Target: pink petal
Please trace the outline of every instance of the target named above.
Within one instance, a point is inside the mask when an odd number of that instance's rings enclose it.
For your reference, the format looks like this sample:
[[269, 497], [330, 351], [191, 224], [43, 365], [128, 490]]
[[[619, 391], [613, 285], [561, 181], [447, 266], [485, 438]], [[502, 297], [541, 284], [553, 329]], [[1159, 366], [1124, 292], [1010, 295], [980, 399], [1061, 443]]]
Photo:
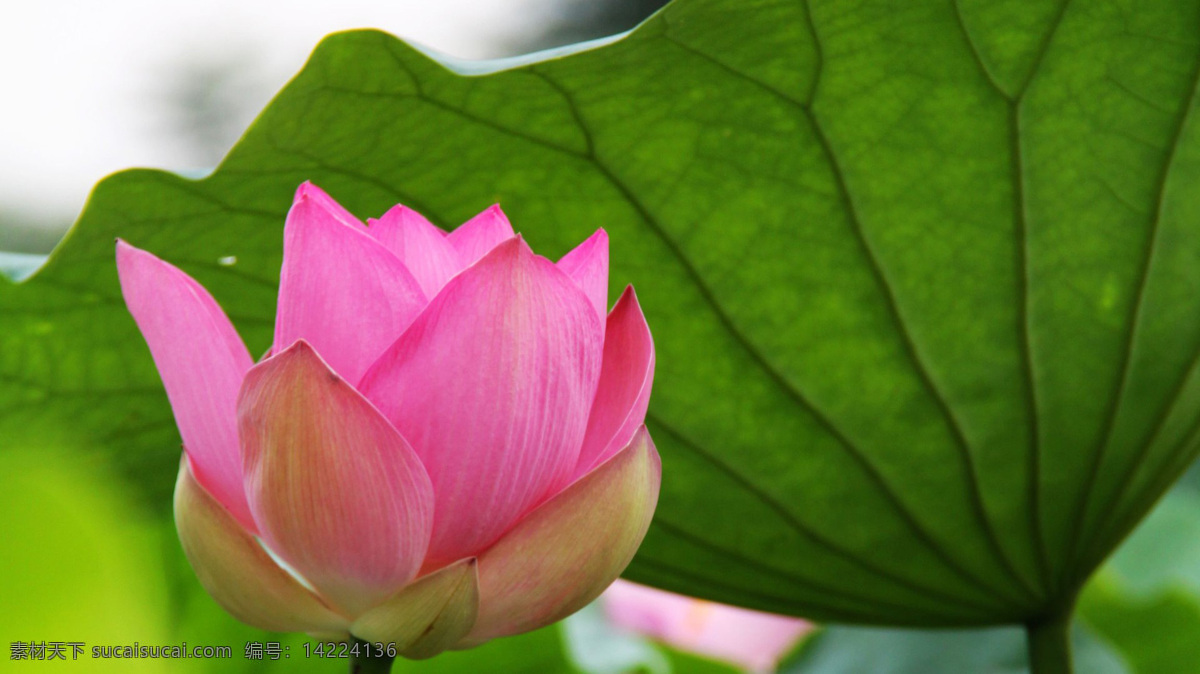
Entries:
[[427, 474], [407, 443], [367, 400], [329, 369], [307, 342], [302, 341], [249, 370], [239, 399], [238, 416], [245, 467], [246, 492], [263, 540], [335, 605], [352, 617], [387, 598], [416, 575], [428, 545], [433, 514], [433, 495]]
[[123, 297], [149, 347], [167, 394], [185, 447], [200, 483], [247, 529], [255, 530], [242, 487], [242, 468], [237, 435], [236, 400], [243, 376], [253, 363], [249, 353], [224, 312], [205, 289], [179, 269], [120, 240], [115, 249]]
[[274, 631], [298, 631], [346, 634], [351, 622], [330, 609], [323, 601], [274, 562], [249, 531], [243, 528], [193, 477], [187, 461], [182, 461], [176, 485], [174, 504], [176, 526], [184, 552], [201, 583], [216, 602], [241, 621], [259, 628]]
[[773, 671], [779, 660], [793, 648], [801, 637], [812, 629], [812, 625], [804, 620], [715, 603], [618, 580], [604, 594], [601, 600], [610, 621], [618, 626], [657, 639], [681, 650], [708, 656], [735, 664], [750, 670], [764, 672]]
[[465, 268], [477, 261], [499, 244], [513, 237], [514, 233], [512, 226], [498, 204], [494, 204], [449, 233], [447, 239], [457, 252], [459, 269]]
[[409, 441], [430, 473], [436, 497], [434, 536], [426, 569], [473, 555], [492, 543], [522, 515], [571, 478], [583, 437], [587, 414], [599, 375], [601, 350], [599, 322], [589, 302], [569, 278], [547, 260], [534, 255], [518, 236], [500, 245], [473, 266], [452, 279], [402, 337], [368, 371], [359, 387]]
[[643, 426], [624, 450], [529, 514], [479, 559], [480, 607], [475, 626], [460, 645], [474, 645], [493, 638], [531, 631], [572, 614], [600, 595], [629, 564], [647, 531], [655, 509], [661, 482], [661, 461], [648, 433]]
[[372, 362], [400, 335], [427, 302], [418, 283], [400, 260], [367, 234], [365, 228], [348, 226], [333, 216], [327, 206], [303, 192], [289, 212], [285, 228], [284, 255], [275, 328], [274, 351], [278, 353], [300, 338], [309, 341], [336, 372], [348, 381], [355, 382]]
[[598, 229], [594, 234], [559, 260], [558, 265], [584, 292], [592, 303], [602, 320], [607, 312], [609, 260], [609, 239], [604, 229]]
[[449, 242], [445, 233], [418, 213], [400, 204], [391, 209], [378, 220], [370, 221], [368, 232], [404, 263], [419, 283], [426, 297], [433, 298], [444, 284], [460, 269], [457, 252]]
[[593, 404], [577, 470], [577, 475], [582, 475], [609, 458], [629, 443], [634, 433], [644, 422], [652, 386], [655, 363], [655, 353], [651, 334], [631, 285], [622, 295], [607, 320], [602, 370], [595, 400]]
[[320, 188], [307, 180], [298, 187], [293, 202], [297, 202], [306, 197], [338, 221], [353, 228], [364, 228], [364, 223]]

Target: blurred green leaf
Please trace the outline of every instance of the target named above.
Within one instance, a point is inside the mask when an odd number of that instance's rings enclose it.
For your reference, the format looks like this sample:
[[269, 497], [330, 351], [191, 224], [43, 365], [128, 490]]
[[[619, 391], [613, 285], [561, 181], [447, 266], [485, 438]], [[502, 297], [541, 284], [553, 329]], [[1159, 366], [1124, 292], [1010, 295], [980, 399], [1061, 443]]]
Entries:
[[817, 618], [915, 625], [970, 625], [1021, 621], [1066, 601], [1195, 455], [1200, 405], [1200, 308], [1194, 300], [1199, 281], [1200, 143], [1193, 114], [1200, 63], [1200, 1], [1155, 0], [1130, 6], [1084, 0], [837, 3], [829, 0], [678, 0], [628, 37], [600, 48], [479, 77], [458, 76], [387, 35], [366, 31], [331, 36], [263, 114], [218, 170], [200, 182], [149, 170], [121, 173], [100, 183], [73, 232], [40, 273], [22, 285], [0, 285], [0, 444], [38, 438], [52, 428], [137, 475], [149, 502], [167, 509], [179, 442], [148, 353], [122, 306], [112, 262], [112, 238], [118, 235], [180, 266], [213, 291], [256, 353], [269, 343], [280, 258], [280, 228], [295, 185], [311, 178], [364, 217], [402, 201], [450, 227], [498, 199], [538, 251], [557, 256], [601, 225], [612, 235], [614, 289], [635, 282], [657, 339], [658, 373], [649, 423], [664, 458], [665, 476], [658, 518], [629, 573], [636, 580], [721, 601]]
[[[73, 458], [58, 445], [15, 449], [0, 454], [0, 472], [4, 482], [0, 492], [0, 512], [4, 512], [4, 552], [0, 556], [0, 589], [4, 610], [0, 612], [0, 637], [7, 649], [14, 642], [75, 642], [84, 644], [78, 660], [73, 660], [73, 649], [65, 646], [63, 667], [89, 671], [152, 673], [174, 671], [164, 660], [92, 659], [92, 647], [175, 644], [167, 615], [166, 582], [159, 555], [161, 535], [155, 521], [140, 516], [101, 467]], [[32, 669], [48, 666], [48, 662], [17, 662]]]
[[1081, 602], [1080, 613], [1097, 634], [1103, 637], [1129, 664], [1130, 674], [1190, 674], [1195, 672], [1200, 659], [1200, 595], [1179, 588], [1161, 589], [1147, 597], [1121, 588], [1119, 582], [1102, 574], [1085, 594]]
[[473, 672], [502, 672], [516, 674], [573, 674], [577, 672], [567, 660], [557, 628], [551, 627], [523, 635], [495, 640], [472, 650], [446, 653], [430, 660], [417, 662], [398, 660], [393, 670], [393, 674], [465, 674]]
[[744, 671], [731, 665], [704, 657], [685, 652], [666, 646], [658, 646], [666, 655], [671, 667], [670, 671], [674, 674], [734, 674]]
[[[814, 637], [800, 655], [780, 669], [781, 674], [961, 674], [1027, 674], [1025, 634], [1018, 628], [994, 628], [985, 630], [927, 631], [849, 627], [830, 627]], [[1074, 647], [1076, 671], [1091, 674], [1134, 674], [1116, 653], [1085, 630], [1076, 630]]]

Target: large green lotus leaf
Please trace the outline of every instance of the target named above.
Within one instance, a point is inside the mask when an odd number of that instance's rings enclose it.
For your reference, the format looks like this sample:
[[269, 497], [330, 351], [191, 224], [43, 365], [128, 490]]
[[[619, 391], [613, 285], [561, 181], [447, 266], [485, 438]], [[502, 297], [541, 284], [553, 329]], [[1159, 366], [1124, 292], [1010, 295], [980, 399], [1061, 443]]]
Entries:
[[449, 227], [498, 200], [538, 251], [557, 256], [601, 225], [612, 235], [612, 289], [634, 282], [657, 339], [658, 369], [649, 423], [665, 461], [663, 492], [655, 524], [628, 575], [636, 580], [732, 603], [822, 619], [912, 625], [968, 625], [1021, 621], [1063, 605], [1195, 455], [1200, 406], [1200, 188], [1200, 129], [1193, 114], [1200, 61], [1200, 4], [1195, 0], [1129, 2], [678, 0], [628, 36], [598, 48], [487, 74], [459, 75], [384, 33], [358, 32], [330, 36], [212, 175], [198, 182], [151, 170], [120, 173], [99, 184], [74, 231], [35, 278], [0, 288], [1, 443], [51, 432], [117, 457], [165, 508], [179, 441], [151, 360], [121, 302], [111, 256], [118, 235], [181, 266], [214, 292], [256, 353], [270, 342], [284, 214], [297, 183], [311, 178], [363, 217], [402, 201]]

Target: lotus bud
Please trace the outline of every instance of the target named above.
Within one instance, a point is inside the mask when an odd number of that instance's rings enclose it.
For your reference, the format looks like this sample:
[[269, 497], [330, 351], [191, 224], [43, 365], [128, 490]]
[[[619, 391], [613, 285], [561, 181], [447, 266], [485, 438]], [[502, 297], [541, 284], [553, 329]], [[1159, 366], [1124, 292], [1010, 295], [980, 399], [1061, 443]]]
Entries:
[[393, 644], [402, 656], [420, 658], [539, 628], [573, 613], [597, 597], [626, 568], [647, 530], [658, 498], [661, 470], [658, 454], [643, 424], [653, 379], [655, 348], [632, 287], [607, 312], [608, 240], [601, 229], [556, 263], [534, 253], [495, 205], [448, 234], [403, 205], [365, 224], [319, 189], [305, 182], [287, 215], [273, 345], [257, 364], [215, 299], [185, 272], [120, 240], [116, 253], [122, 292], [160, 373], [184, 446], [175, 495], [175, 520], [184, 551], [204, 588], [232, 615], [255, 627]]

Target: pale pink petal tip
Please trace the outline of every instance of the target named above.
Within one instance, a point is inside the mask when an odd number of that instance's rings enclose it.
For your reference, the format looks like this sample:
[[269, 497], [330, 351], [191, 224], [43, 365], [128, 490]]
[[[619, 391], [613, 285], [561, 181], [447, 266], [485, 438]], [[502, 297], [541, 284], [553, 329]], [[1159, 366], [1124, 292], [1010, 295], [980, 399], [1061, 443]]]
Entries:
[[426, 297], [432, 298], [460, 268], [458, 253], [448, 240], [445, 232], [431, 223], [419, 213], [402, 205], [396, 205], [379, 219], [369, 221], [368, 232], [403, 263], [419, 283]]
[[419, 283], [400, 260], [369, 235], [365, 228], [343, 226], [330, 211], [311, 199], [301, 198], [289, 212], [284, 230], [284, 250], [275, 327], [274, 346], [276, 353], [300, 338], [310, 342], [337, 373], [350, 382], [356, 382], [370, 365], [404, 330], [427, 302]]
[[494, 204], [449, 233], [446, 239], [457, 252], [460, 270], [473, 264], [501, 243], [515, 236], [511, 223], [498, 204]]
[[812, 625], [801, 619], [762, 612], [711, 602], [619, 580], [603, 594], [601, 602], [612, 624], [661, 641], [679, 649], [729, 662], [756, 672], [772, 672], [780, 659], [793, 649], [802, 637], [812, 629]]
[[305, 181], [297, 188], [294, 199], [294, 205], [306, 199], [310, 200], [341, 223], [351, 227], [364, 228], [363, 222], [323, 190], [309, 181]]
[[602, 319], [607, 312], [609, 265], [609, 241], [607, 233], [601, 228], [574, 249], [562, 257], [557, 264], [580, 288], [588, 297]]

